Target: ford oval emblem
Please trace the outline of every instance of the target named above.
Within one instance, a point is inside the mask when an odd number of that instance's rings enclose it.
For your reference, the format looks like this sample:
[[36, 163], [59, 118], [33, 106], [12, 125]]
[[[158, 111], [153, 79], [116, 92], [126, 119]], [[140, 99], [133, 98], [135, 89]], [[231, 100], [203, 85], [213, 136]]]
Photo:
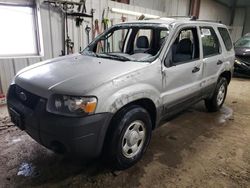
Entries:
[[28, 100], [27, 99], [27, 97], [25, 93], [24, 92], [20, 92], [19, 95], [20, 99], [24, 101]]

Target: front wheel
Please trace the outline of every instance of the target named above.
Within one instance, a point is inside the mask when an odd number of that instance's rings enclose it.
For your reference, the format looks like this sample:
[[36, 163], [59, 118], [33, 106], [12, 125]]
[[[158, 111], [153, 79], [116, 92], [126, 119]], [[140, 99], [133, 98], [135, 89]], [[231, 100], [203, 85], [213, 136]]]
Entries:
[[214, 92], [212, 97], [208, 99], [205, 100], [205, 104], [208, 111], [211, 112], [215, 112], [219, 110], [222, 106], [225, 100], [227, 92], [227, 85], [228, 87], [227, 79], [223, 77], [221, 77], [218, 82], [216, 86], [216, 88]]
[[125, 169], [130, 167], [140, 160], [147, 148], [151, 138], [152, 126], [151, 119], [147, 111], [143, 108], [139, 106], [132, 106], [125, 108], [117, 113], [112, 123], [112, 130], [110, 134], [110, 142], [108, 143], [109, 153], [109, 161], [114, 168], [120, 170]]

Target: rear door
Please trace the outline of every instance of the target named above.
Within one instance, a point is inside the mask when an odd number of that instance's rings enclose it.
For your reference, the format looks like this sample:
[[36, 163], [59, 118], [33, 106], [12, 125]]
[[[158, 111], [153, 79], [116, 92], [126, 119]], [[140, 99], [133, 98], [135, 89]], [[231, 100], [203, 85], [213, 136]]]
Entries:
[[202, 43], [203, 61], [204, 66], [203, 69], [203, 82], [202, 80], [203, 95], [205, 95], [210, 94], [213, 89], [216, 85], [219, 73], [220, 72], [224, 62], [224, 58], [222, 54], [222, 49], [215, 28], [210, 26], [201, 26], [200, 29]]

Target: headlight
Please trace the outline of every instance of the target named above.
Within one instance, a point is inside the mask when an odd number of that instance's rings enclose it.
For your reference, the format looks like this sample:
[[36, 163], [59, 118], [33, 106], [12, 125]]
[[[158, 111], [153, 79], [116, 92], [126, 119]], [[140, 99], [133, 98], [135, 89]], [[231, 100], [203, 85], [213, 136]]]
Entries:
[[239, 61], [240, 60], [235, 59], [235, 63], [239, 65], [243, 64]]
[[97, 98], [95, 97], [80, 97], [72, 96], [58, 95], [54, 95], [49, 101], [47, 108], [49, 112], [55, 113], [58, 114], [74, 116], [80, 116], [84, 115], [93, 114], [95, 111], [97, 104]]
[[235, 64], [239, 65], [243, 65], [246, 66], [246, 64], [245, 63], [240, 61], [241, 60], [235, 59]]

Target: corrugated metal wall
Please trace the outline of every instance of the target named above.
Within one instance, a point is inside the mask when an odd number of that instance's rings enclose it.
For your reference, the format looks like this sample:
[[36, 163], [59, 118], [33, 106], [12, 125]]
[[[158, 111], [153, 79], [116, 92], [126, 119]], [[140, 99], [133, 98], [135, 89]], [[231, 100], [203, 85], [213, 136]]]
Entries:
[[[43, 3], [42, 4], [43, 0], [40, 0], [41, 4], [41, 16], [43, 36], [44, 48], [44, 57], [36, 58], [26, 58], [4, 59], [0, 59], [0, 76], [1, 86], [4, 93], [6, 93], [7, 89], [13, 78], [16, 73], [23, 68], [27, 66], [43, 60], [51, 58], [60, 56], [63, 48], [63, 36], [62, 32], [63, 26], [63, 18], [60, 12]], [[187, 7], [189, 7], [189, 0], [180, 0], [172, 1], [172, 7], [167, 9], [166, 12], [151, 9], [147, 8], [142, 8], [146, 6], [140, 6], [128, 5], [107, 0], [86, 0], [86, 7], [89, 12], [91, 8], [95, 9], [94, 19], [98, 19], [101, 20], [103, 9], [108, 7], [113, 8], [120, 8], [144, 13], [162, 16], [173, 15], [182, 15], [187, 13]], [[73, 40], [74, 44], [74, 51], [78, 52], [81, 46], [82, 50], [87, 44], [87, 36], [85, 32], [85, 28], [87, 24], [91, 27], [91, 19], [86, 19], [80, 27], [76, 27], [74, 19], [69, 19], [68, 23], [69, 29], [69, 37]], [[109, 12], [108, 17], [113, 20], [113, 24], [121, 22], [121, 14], [117, 14]], [[145, 3], [148, 5], [152, 4], [151, 0], [143, 0], [141, 4]], [[133, 20], [137, 18], [134, 16], [126, 16], [128, 20]], [[169, 0], [164, 0], [166, 3], [167, 8], [171, 3]], [[154, 0], [156, 4], [162, 3], [163, 0]], [[163, 11], [165, 8], [163, 2]], [[174, 5], [177, 8], [173, 8]], [[14, 1], [18, 2], [17, 0]]]
[[189, 8], [190, 0], [174, 0], [176, 1], [170, 0], [165, 0], [165, 12], [167, 16], [184, 16], [189, 15]]
[[246, 17], [245, 15], [246, 20], [244, 24], [244, 29], [243, 34], [250, 33], [250, 7], [248, 7], [245, 9], [246, 13]]
[[244, 27], [245, 17], [246, 13], [247, 13], [245, 8], [236, 8], [235, 12], [235, 16], [233, 21], [233, 25], [231, 31], [232, 40], [235, 42], [242, 36], [243, 29]]
[[[38, 58], [26, 58], [4, 59], [0, 59], [0, 73], [1, 89], [5, 94], [9, 85], [14, 76], [18, 71], [27, 66], [43, 60], [59, 56], [63, 47], [63, 37], [62, 33], [63, 25], [63, 17], [59, 11], [47, 5], [42, 3], [43, 1], [41, 0], [41, 16], [43, 36], [44, 48], [44, 57]], [[86, 5], [87, 11], [90, 11], [91, 7], [95, 9], [94, 19], [98, 19], [101, 20], [102, 13], [104, 8], [111, 7], [121, 8], [144, 13], [157, 15], [162, 16], [164, 15], [164, 12], [159, 11], [145, 8], [118, 3], [106, 0], [87, 0]], [[87, 24], [91, 27], [91, 19], [87, 18], [80, 27], [76, 27], [74, 19], [69, 19], [68, 23], [69, 29], [69, 37], [73, 40], [74, 44], [74, 51], [78, 52], [81, 46], [82, 50], [87, 44], [87, 36], [85, 32], [85, 28]], [[117, 14], [109, 13], [108, 17], [114, 19], [114, 23], [121, 22], [121, 14]], [[137, 19], [133, 16], [127, 16], [128, 20]]]
[[211, 0], [201, 0], [200, 9], [200, 13], [199, 18], [205, 20], [211, 20], [218, 21], [222, 21], [223, 24], [229, 25], [231, 17], [231, 10], [230, 8], [223, 5], [214, 1], [215, 2], [211, 2]]

